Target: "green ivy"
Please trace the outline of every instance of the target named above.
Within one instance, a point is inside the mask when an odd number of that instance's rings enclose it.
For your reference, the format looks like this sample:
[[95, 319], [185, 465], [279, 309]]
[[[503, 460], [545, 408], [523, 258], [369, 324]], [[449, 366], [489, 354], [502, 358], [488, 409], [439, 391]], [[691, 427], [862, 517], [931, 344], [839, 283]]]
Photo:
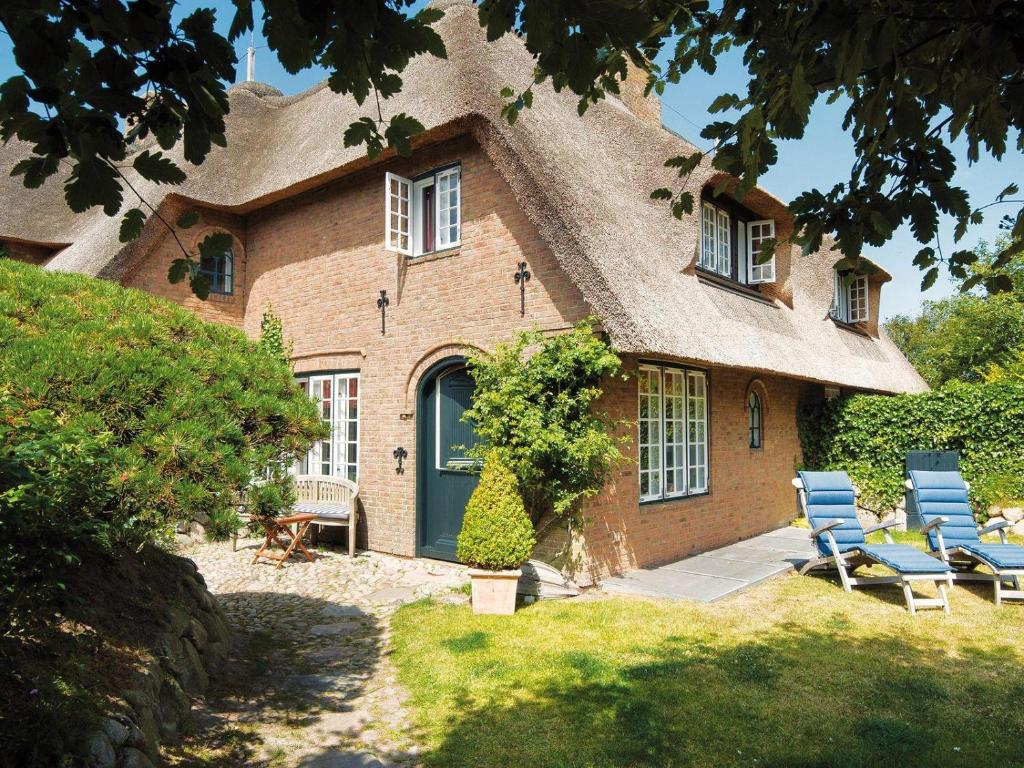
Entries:
[[971, 500], [977, 512], [983, 516], [990, 504], [1024, 498], [1024, 382], [1009, 379], [977, 384], [955, 382], [937, 390], [919, 394], [891, 396], [857, 395], [840, 400], [805, 404], [797, 417], [806, 468], [813, 469], [845, 469], [861, 490], [865, 504], [877, 509], [892, 509], [902, 497], [906, 454], [912, 450], [958, 450], [961, 472], [971, 486]]
[[476, 385], [473, 406], [463, 417], [471, 420], [483, 442], [469, 453], [476, 458], [484, 459], [490, 446], [499, 448], [516, 477], [527, 509], [535, 523], [548, 515], [565, 516], [575, 512], [579, 501], [598, 492], [603, 486], [613, 463], [622, 458], [607, 416], [595, 407], [604, 378], [619, 375], [622, 362], [606, 342], [593, 331], [592, 320], [579, 322], [570, 332], [547, 338], [538, 331], [520, 333], [512, 342], [498, 345], [492, 354], [472, 356], [468, 366]]
[[261, 319], [261, 329], [258, 346], [267, 353], [277, 359], [289, 365], [292, 352], [292, 342], [285, 339], [282, 321], [273, 311], [269, 303]]

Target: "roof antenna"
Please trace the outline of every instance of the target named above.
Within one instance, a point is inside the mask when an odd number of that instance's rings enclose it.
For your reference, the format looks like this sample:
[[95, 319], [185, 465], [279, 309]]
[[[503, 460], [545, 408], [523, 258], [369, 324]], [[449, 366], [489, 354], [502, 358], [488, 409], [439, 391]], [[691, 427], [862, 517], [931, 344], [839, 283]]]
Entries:
[[255, 65], [256, 49], [254, 45], [254, 33], [251, 31], [250, 38], [250, 45], [247, 50], [247, 71], [246, 80], [250, 82], [255, 81]]

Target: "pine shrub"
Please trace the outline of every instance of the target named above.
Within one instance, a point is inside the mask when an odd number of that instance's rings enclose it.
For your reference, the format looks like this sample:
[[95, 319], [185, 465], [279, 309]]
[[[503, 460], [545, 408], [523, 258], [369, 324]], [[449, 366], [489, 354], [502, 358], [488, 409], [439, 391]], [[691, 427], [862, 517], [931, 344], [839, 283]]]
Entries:
[[99, 546], [112, 553], [166, 537], [176, 524], [203, 517], [230, 522], [238, 492], [273, 463], [288, 463], [325, 432], [312, 402], [295, 385], [287, 363], [246, 338], [239, 329], [202, 322], [193, 313], [164, 300], [102, 280], [46, 271], [6, 259], [0, 264], [0, 494], [0, 618], [6, 619], [6, 636], [19, 635], [50, 614], [66, 569], [74, 565], [77, 549]]
[[479, 482], [467, 505], [462, 528], [457, 541], [457, 555], [461, 561], [473, 567], [492, 570], [507, 570], [517, 568], [529, 558], [535, 544], [534, 530], [518, 490], [516, 478], [499, 452], [493, 450], [487, 455]]

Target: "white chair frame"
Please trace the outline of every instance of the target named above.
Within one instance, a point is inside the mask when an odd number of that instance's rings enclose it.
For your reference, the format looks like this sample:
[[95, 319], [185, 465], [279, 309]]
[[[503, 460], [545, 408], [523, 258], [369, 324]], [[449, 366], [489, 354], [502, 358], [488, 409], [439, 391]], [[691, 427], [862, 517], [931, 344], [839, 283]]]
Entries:
[[[922, 533], [935, 529], [939, 547], [936, 555], [943, 561], [956, 569], [952, 577], [954, 581], [980, 581], [994, 583], [994, 602], [997, 607], [1001, 606], [1003, 600], [1024, 600], [1021, 578], [1024, 574], [1024, 568], [1001, 568], [987, 560], [958, 546], [946, 548], [941, 526], [950, 522], [948, 517], [938, 517], [922, 529]], [[1009, 521], [1003, 520], [984, 527], [977, 526], [978, 537], [998, 531], [1002, 544], [1009, 544], [1006, 529], [1012, 525]], [[992, 573], [959, 570], [963, 567], [975, 568], [980, 565], [987, 567]], [[905, 482], [907, 490], [917, 493], [912, 480], [908, 478]], [[1011, 590], [1004, 587], [1003, 581], [1009, 581], [1012, 585]], [[970, 487], [965, 480], [965, 486]]]
[[[908, 611], [913, 615], [921, 608], [940, 608], [949, 616], [950, 608], [947, 587], [953, 589], [952, 573], [897, 574], [890, 576], [854, 577], [852, 572], [861, 565], [880, 564], [876, 560], [860, 553], [841, 553], [831, 529], [843, 524], [843, 520], [837, 519], [811, 530], [809, 537], [817, 546], [817, 537], [824, 534], [834, 555], [813, 557], [799, 569], [799, 575], [805, 575], [814, 569], [834, 567], [837, 571], [844, 591], [851, 592], [854, 586], [874, 586], [898, 584], [902, 587]], [[912, 585], [916, 581], [935, 581], [940, 596], [936, 598], [917, 597], [913, 594]], [[863, 529], [865, 535], [881, 530], [887, 543], [895, 544], [888, 529], [898, 524], [897, 520], [890, 520]], [[800, 507], [809, 524], [810, 520], [806, 504], [806, 490], [801, 479], [797, 477], [792, 480], [793, 486], [797, 489]], [[860, 495], [855, 487], [855, 497]]]

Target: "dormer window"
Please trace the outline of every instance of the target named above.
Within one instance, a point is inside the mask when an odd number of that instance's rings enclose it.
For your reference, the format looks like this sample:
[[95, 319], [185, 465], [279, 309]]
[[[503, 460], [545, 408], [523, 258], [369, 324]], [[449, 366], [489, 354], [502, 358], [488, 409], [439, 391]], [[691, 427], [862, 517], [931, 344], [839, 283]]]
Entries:
[[847, 271], [834, 271], [834, 287], [832, 305], [830, 311], [831, 316], [838, 321], [848, 323], [866, 322], [869, 318], [868, 276]]
[[748, 220], [745, 216], [732, 213], [724, 208], [703, 200], [701, 208], [701, 247], [698, 263], [700, 269], [742, 284], [756, 285], [775, 281], [775, 256], [763, 263], [757, 263], [757, 258], [766, 242], [775, 238], [775, 222], [771, 220]]
[[406, 255], [417, 256], [457, 247], [461, 239], [461, 171], [459, 166], [449, 166], [410, 180], [392, 173], [386, 173], [385, 199], [386, 217], [386, 248]]

